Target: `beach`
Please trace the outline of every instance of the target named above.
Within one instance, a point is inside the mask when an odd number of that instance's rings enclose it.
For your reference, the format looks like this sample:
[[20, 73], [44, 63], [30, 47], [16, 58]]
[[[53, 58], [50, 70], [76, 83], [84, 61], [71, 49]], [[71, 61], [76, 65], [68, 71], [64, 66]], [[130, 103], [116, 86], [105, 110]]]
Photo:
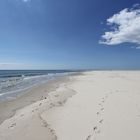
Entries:
[[[44, 84], [31, 89], [17, 100], [5, 103], [6, 102], [0, 102], [0, 140], [68, 140], [140, 140], [140, 134], [139, 132], [140, 128], [140, 71], [100, 71], [93, 71], [83, 72], [78, 74], [65, 76], [66, 77], [48, 84]], [[12, 114], [7, 112], [11, 112], [12, 109]]]

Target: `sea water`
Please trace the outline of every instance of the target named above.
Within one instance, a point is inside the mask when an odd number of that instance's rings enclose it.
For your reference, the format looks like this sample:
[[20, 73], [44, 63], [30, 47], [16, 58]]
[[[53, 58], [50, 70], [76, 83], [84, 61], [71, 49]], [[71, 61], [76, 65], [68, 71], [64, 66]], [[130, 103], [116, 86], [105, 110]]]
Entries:
[[59, 76], [66, 75], [67, 75], [73, 72], [74, 71], [66, 70], [0, 70], [0, 100], [3, 100], [12, 98], [20, 94], [24, 91], [32, 87], [49, 81], [50, 80], [55, 78]]

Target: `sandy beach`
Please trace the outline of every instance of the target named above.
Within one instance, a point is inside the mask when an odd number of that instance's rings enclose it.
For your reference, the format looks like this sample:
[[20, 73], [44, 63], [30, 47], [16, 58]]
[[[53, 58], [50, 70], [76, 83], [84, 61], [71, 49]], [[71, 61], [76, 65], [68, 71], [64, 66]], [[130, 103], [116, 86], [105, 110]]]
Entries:
[[[55, 86], [54, 90], [47, 91], [48, 87], [44, 85], [33, 90], [30, 90], [29, 94], [26, 94], [26, 97], [20, 99], [21, 103], [24, 99], [24, 104], [19, 107], [20, 109], [17, 108], [12, 116], [6, 115], [6, 119], [4, 121], [6, 105], [3, 103], [0, 104], [0, 117], [3, 121], [0, 125], [0, 140], [67, 140], [140, 140], [140, 134], [139, 132], [140, 128], [140, 71], [90, 71], [88, 72], [84, 72], [78, 75], [67, 76], [67, 80], [63, 80], [59, 81], [59, 84], [54, 84]], [[25, 105], [25, 101], [30, 98], [30, 103]], [[10, 105], [17, 106], [17, 101], [13, 102], [15, 103], [10, 103]], [[36, 92], [35, 96], [32, 94]]]

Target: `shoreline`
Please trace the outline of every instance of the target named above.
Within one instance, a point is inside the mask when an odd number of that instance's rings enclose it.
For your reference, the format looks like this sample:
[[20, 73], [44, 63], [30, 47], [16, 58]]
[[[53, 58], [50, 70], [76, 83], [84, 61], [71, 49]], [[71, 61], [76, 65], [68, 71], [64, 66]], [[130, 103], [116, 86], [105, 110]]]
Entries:
[[14, 116], [5, 120], [0, 126], [0, 139], [3, 140], [25, 140], [23, 139], [30, 140], [39, 140], [37, 139], [46, 140], [90, 140], [94, 139], [99, 140], [125, 140], [123, 139], [132, 140], [132, 139], [139, 140], [140, 138], [139, 130], [140, 128], [140, 89], [139, 85], [140, 79], [140, 71], [92, 71], [88, 72], [84, 72], [74, 76], [70, 76], [59, 84], [58, 88], [49, 92], [46, 97], [41, 100], [36, 101], [29, 105], [17, 110]]
[[[70, 81], [69, 78], [70, 75], [74, 75], [76, 74], [71, 74], [69, 75], [68, 75], [57, 77], [39, 85], [34, 86], [28, 89], [18, 96], [15, 97], [15, 98], [8, 100], [8, 99], [3, 101], [2, 99], [0, 102], [0, 125], [5, 120], [12, 117], [16, 112], [18, 110], [24, 108], [24, 107], [29, 105], [33, 103], [43, 99], [46, 98], [47, 94], [50, 92], [54, 91], [58, 88], [61, 83], [66, 83]], [[79, 73], [75, 73], [77, 74]]]
[[[7, 118], [4, 122], [0, 124], [0, 139], [4, 139], [8, 136], [6, 133], [6, 137], [2, 135], [5, 133], [2, 131], [10, 131], [14, 130], [14, 126], [15, 128], [16, 126], [17, 130], [11, 133], [16, 133], [13, 135], [13, 139], [11, 136], [9, 138], [14, 140], [15, 139], [14, 136], [16, 136], [17, 131], [25, 129], [26, 131], [27, 127], [31, 127], [30, 128], [30, 133], [28, 130], [28, 134], [27, 139], [37, 139], [42, 138], [40, 139], [45, 140], [46, 138], [49, 140], [56, 140], [57, 138], [57, 137], [54, 131], [51, 127], [41, 116], [42, 112], [43, 112], [46, 110], [52, 109], [54, 107], [62, 106], [67, 100], [68, 98], [73, 96], [75, 93], [75, 91], [74, 91], [68, 87], [66, 86], [69, 85], [72, 81], [72, 80], [75, 75], [74, 73], [74, 75], [62, 77], [61, 78], [56, 80], [55, 84], [56, 88], [53, 87], [53, 90], [49, 90], [49, 92], [46, 92], [44, 98], [40, 100], [35, 101], [28, 105], [16, 110], [15, 114], [11, 117]], [[21, 137], [22, 133], [15, 138], [22, 140], [23, 139], [24, 140], [25, 139], [24, 136], [26, 134], [23, 134], [23, 137]], [[40, 132], [40, 135], [34, 136], [34, 130], [37, 134], [37, 130], [39, 134]], [[80, 75], [80, 73], [75, 74], [78, 75]], [[30, 124], [32, 125], [28, 126], [28, 124]], [[43, 87], [39, 88], [42, 89], [42, 88]], [[40, 136], [41, 134], [42, 136], [42, 137]], [[54, 80], [53, 83], [54, 85]], [[67, 94], [64, 93], [66, 92]], [[23, 125], [25, 124], [26, 126]], [[38, 127], [35, 126], [37, 125]], [[42, 134], [43, 132], [43, 136]]]

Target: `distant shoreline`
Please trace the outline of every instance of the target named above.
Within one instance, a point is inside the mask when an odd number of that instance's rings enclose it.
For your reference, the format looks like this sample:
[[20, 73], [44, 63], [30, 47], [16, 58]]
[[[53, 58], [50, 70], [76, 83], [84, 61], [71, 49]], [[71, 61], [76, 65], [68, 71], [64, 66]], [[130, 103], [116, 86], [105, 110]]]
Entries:
[[48, 80], [51, 80], [60, 76], [67, 75], [74, 73], [74, 71], [58, 70], [24, 70], [0, 70], [0, 101], [3, 100], [15, 98], [15, 97], [20, 95], [21, 94], [22, 94], [34, 86], [41, 85], [39, 84], [45, 83], [50, 81]]
[[69, 81], [69, 76], [61, 76], [59, 77], [58, 77], [54, 79], [48, 81], [48, 82], [40, 84], [36, 86], [34, 86], [24, 91], [23, 92], [23, 93], [18, 96], [11, 98], [10, 98], [6, 100], [0, 100], [0, 123], [1, 123], [8, 118], [14, 115], [16, 111], [17, 110], [35, 102], [39, 100], [41, 100], [46, 97], [48, 93], [52, 91], [54, 91], [58, 88], [61, 83]]

